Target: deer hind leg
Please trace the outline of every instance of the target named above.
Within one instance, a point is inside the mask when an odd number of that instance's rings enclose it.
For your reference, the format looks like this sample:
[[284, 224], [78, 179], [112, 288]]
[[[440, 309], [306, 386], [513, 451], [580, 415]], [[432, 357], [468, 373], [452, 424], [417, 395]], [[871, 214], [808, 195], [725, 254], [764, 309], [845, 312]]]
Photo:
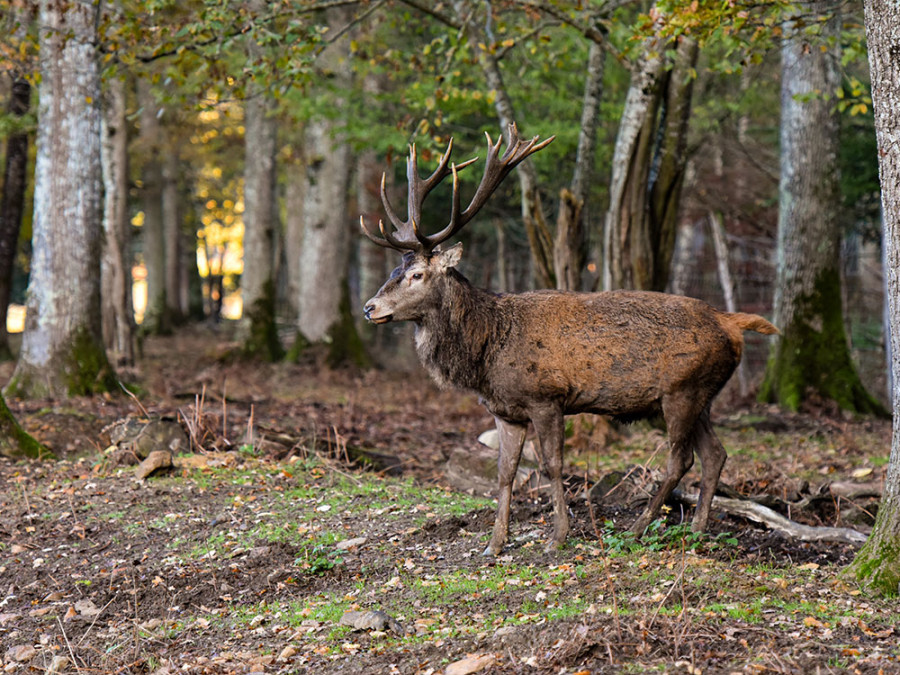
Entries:
[[539, 437], [541, 458], [550, 480], [551, 494], [554, 516], [554, 532], [544, 548], [548, 551], [558, 549], [565, 543], [569, 530], [568, 511], [562, 479], [562, 466], [565, 432], [563, 411], [554, 408], [542, 411], [531, 418]]
[[497, 511], [491, 539], [483, 554], [485, 556], [495, 556], [500, 553], [508, 537], [510, 507], [513, 485], [520, 459], [527, 429], [527, 425], [514, 424], [495, 417], [496, 427], [498, 431], [500, 443], [498, 465], [498, 477], [499, 487]]
[[663, 412], [667, 427], [670, 447], [665, 475], [658, 490], [644, 510], [631, 527], [631, 531], [640, 537], [653, 520], [657, 518], [663, 505], [693, 464], [698, 429], [696, 404], [685, 396], [678, 399], [663, 399]]
[[700, 493], [692, 524], [692, 531], [697, 532], [706, 532], [712, 502], [727, 455], [724, 448], [714, 432], [710, 419], [709, 407], [703, 411], [697, 422], [697, 450], [702, 467]]

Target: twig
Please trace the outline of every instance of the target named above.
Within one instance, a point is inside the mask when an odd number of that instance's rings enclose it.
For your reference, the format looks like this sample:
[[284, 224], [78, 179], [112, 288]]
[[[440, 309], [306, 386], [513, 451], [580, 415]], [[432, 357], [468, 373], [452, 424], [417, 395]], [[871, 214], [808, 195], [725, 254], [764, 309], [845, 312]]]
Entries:
[[124, 386], [121, 381], [117, 381], [120, 387], [137, 405], [144, 416], [149, 418], [150, 414], [149, 413], [139, 400], [136, 395]]
[[69, 640], [64, 627], [58, 616], [57, 615], [56, 620], [59, 626], [63, 637], [66, 643], [73, 665], [78, 671], [82, 670], [78, 663], [76, 658], [71, 644]]

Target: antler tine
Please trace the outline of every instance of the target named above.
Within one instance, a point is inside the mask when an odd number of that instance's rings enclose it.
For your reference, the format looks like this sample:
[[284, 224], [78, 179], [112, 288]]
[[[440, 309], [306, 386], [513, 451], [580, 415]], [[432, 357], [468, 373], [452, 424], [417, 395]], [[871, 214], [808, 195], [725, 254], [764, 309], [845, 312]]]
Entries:
[[386, 243], [385, 246], [399, 250], [419, 250], [419, 242], [415, 240], [410, 236], [412, 233], [408, 222], [404, 223], [397, 215], [390, 202], [387, 196], [386, 189], [386, 174], [383, 173], [380, 189], [380, 195], [386, 214], [396, 230], [399, 236], [395, 237], [391, 234], [389, 229], [385, 228], [384, 223], [379, 219], [379, 229]]
[[[360, 215], [360, 226], [363, 233], [369, 240], [378, 245], [387, 248], [393, 248], [391, 244], [386, 239], [379, 237], [371, 232], [365, 223], [363, 215]], [[383, 224], [381, 220], [379, 220], [379, 229], [383, 230]]]
[[428, 238], [429, 245], [432, 249], [455, 234], [473, 218], [512, 169], [531, 154], [545, 147], [554, 140], [555, 135], [538, 143], [538, 136], [533, 137], [529, 142], [524, 142], [519, 139], [516, 126], [513, 122], [509, 127], [509, 143], [502, 157], [498, 159], [499, 151], [503, 141], [502, 134], [495, 143], [486, 131], [487, 150], [485, 167], [483, 177], [468, 207], [460, 214], [458, 178], [455, 171], [463, 166], [454, 167], [453, 200], [450, 222], [444, 229]]

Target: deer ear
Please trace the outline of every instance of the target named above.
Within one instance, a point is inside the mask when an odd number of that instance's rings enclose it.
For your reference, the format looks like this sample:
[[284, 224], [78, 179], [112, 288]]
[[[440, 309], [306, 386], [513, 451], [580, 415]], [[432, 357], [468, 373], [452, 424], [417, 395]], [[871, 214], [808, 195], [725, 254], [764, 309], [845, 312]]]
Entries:
[[462, 243], [458, 243], [444, 251], [439, 251], [436, 256], [438, 264], [441, 269], [446, 269], [456, 267], [460, 261], [463, 248]]

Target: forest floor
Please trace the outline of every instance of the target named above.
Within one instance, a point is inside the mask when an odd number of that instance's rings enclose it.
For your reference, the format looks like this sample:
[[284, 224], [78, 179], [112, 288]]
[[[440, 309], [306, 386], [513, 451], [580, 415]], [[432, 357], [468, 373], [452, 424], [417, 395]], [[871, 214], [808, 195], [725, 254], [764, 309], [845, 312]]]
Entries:
[[[259, 365], [229, 358], [228, 337], [197, 328], [146, 342], [144, 358], [132, 374], [138, 394], [56, 402], [8, 402], [25, 427], [54, 451], [59, 461], [33, 462], [0, 460], [0, 662], [5, 672], [156, 673], [570, 673], [900, 673], [900, 601], [869, 598], [840, 573], [856, 552], [852, 545], [793, 541], [741, 518], [715, 513], [708, 537], [691, 536], [678, 506], [640, 543], [625, 533], [637, 509], [585, 502], [583, 486], [610, 471], [664, 462], [661, 432], [646, 424], [613, 430], [589, 417], [572, 424], [567, 459], [573, 534], [562, 551], [543, 552], [552, 517], [545, 497], [522, 489], [516, 495], [510, 546], [496, 560], [481, 557], [494, 515], [494, 500], [448, 488], [442, 468], [454, 450], [474, 450], [491, 420], [473, 397], [437, 390], [421, 372], [330, 372], [308, 364]], [[761, 406], [721, 404], [713, 419], [730, 456], [722, 480], [742, 493], [798, 500], [832, 481], [882, 480], [891, 442], [886, 421], [856, 420], [818, 409], [791, 416]], [[109, 424], [148, 416], [168, 418], [190, 433], [190, 447], [167, 473], [137, 481], [133, 468], [111, 461]], [[841, 524], [854, 505], [826, 499], [818, 512], [791, 515], [810, 524]], [[364, 447], [392, 459], [389, 473], [358, 469], [346, 460], [352, 447]], [[0, 385], [11, 374], [12, 364], [0, 364]], [[685, 489], [696, 490], [693, 470]]]

